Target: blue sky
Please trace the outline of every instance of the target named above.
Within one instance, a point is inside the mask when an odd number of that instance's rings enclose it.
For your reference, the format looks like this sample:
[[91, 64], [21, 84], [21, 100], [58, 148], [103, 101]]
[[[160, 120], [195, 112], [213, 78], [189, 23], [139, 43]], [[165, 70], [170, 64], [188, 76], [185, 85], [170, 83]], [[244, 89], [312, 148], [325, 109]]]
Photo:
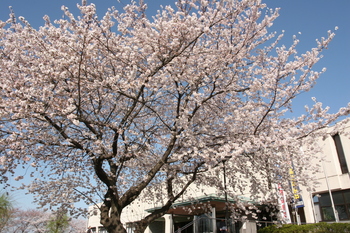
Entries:
[[[339, 28], [334, 39], [331, 43], [328, 50], [324, 51], [324, 58], [315, 66], [315, 70], [321, 71], [324, 66], [327, 70], [318, 81], [316, 86], [309, 92], [299, 96], [293, 101], [294, 111], [290, 116], [298, 116], [303, 112], [305, 104], [312, 104], [311, 97], [315, 97], [326, 106], [331, 108], [330, 112], [334, 113], [341, 107], [347, 105], [350, 101], [350, 13], [350, 0], [262, 0], [271, 8], [281, 8], [280, 15], [270, 30], [280, 32], [285, 29], [285, 36], [282, 43], [288, 46], [292, 43], [292, 38], [295, 34], [301, 42], [297, 48], [298, 52], [304, 52], [316, 45], [315, 39], [327, 36], [327, 30], [333, 30], [337, 26]], [[12, 6], [16, 16], [23, 16], [36, 28], [44, 24], [42, 17], [46, 14], [50, 16], [51, 20], [58, 19], [63, 15], [60, 9], [62, 5], [69, 7], [72, 12], [77, 12], [76, 8], [76, 4], [82, 2], [78, 0], [0, 0], [0, 20], [7, 20], [9, 13], [9, 6]], [[123, 5], [116, 0], [101, 0], [96, 3], [99, 17], [102, 17], [108, 7], [115, 6], [119, 10]], [[18, 192], [13, 195], [17, 201], [17, 205], [27, 208], [33, 207], [30, 196], [25, 196], [23, 192]], [[159, 5], [173, 4], [174, 1], [168, 0], [149, 0], [149, 13], [153, 14]], [[121, 2], [127, 3], [129, 0], [121, 0]], [[88, 0], [89, 3], [94, 1]]]

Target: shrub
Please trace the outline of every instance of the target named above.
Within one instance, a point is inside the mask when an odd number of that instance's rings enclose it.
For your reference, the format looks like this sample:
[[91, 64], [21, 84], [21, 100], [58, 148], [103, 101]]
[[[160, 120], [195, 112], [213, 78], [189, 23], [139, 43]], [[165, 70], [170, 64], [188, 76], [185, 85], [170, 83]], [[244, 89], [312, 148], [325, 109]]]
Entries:
[[288, 224], [281, 226], [274, 225], [260, 229], [259, 229], [258, 233], [330, 233], [328, 232], [337, 233], [345, 233], [349, 232], [350, 233], [350, 223], [326, 223], [322, 222], [324, 223], [309, 224], [305, 225], [294, 225]]

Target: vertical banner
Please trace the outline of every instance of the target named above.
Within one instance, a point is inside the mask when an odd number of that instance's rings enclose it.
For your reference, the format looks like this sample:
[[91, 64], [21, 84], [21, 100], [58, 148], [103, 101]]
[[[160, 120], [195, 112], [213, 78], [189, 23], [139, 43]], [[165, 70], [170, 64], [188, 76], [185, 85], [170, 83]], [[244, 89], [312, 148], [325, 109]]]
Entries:
[[304, 205], [302, 197], [300, 193], [300, 189], [295, 179], [295, 174], [293, 169], [291, 167], [289, 170], [290, 179], [290, 183], [293, 195], [294, 207], [296, 208], [300, 208], [304, 207]]
[[285, 192], [280, 184], [277, 184], [278, 202], [280, 210], [280, 213], [282, 217], [284, 222], [288, 224], [292, 222], [291, 219], [289, 210], [288, 205], [286, 198]]

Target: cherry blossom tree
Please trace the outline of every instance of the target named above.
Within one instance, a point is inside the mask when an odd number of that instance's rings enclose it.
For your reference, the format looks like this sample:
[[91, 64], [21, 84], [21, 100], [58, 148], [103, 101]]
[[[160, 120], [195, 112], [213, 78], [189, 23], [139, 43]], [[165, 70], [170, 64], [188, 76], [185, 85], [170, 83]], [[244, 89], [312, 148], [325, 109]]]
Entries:
[[18, 233], [33, 232], [38, 232], [42, 233], [47, 232], [47, 228], [46, 225], [50, 218], [50, 214], [48, 212], [44, 212], [39, 210], [24, 210], [16, 208], [13, 212], [13, 216], [7, 224], [5, 228], [7, 233], [8, 232]]
[[[6, 232], [19, 233], [35, 232], [38, 233], [59, 232], [70, 233], [81, 233], [85, 232], [86, 226], [86, 221], [81, 219], [69, 219], [67, 215], [64, 215], [65, 229], [60, 228], [57, 223], [62, 222], [61, 216], [56, 213], [42, 211], [42, 210], [31, 209], [25, 210], [17, 208], [12, 211], [12, 215], [10, 219], [5, 226]], [[58, 228], [58, 230], [55, 229]]]
[[[79, 17], [74, 16], [66, 7], [62, 7], [65, 15], [62, 19], [51, 22], [48, 16], [44, 17], [45, 25], [36, 30], [22, 17], [16, 18], [13, 13], [8, 21], [0, 23], [0, 62], [1, 80], [0, 87], [1, 141], [1, 181], [6, 182], [10, 174], [19, 166], [31, 166], [32, 183], [23, 187], [38, 195], [36, 200], [39, 204], [71, 209], [74, 203], [83, 200], [90, 202], [99, 194], [101, 198], [101, 222], [109, 232], [126, 232], [121, 221], [122, 210], [140, 196], [152, 198], [163, 204], [160, 208], [136, 222], [136, 232], [142, 232], [148, 224], [163, 215], [191, 184], [198, 183], [214, 185], [220, 183], [214, 169], [225, 164], [228, 178], [237, 189], [250, 189], [252, 197], [268, 193], [271, 184], [286, 176], [292, 158], [296, 170], [302, 174], [304, 168], [309, 168], [307, 157], [312, 155], [312, 146], [299, 153], [301, 142], [341, 116], [348, 113], [349, 108], [340, 109], [339, 113], [331, 114], [318, 102], [307, 108], [305, 114], [291, 120], [284, 115], [292, 109], [292, 99], [313, 87], [321, 73], [312, 69], [333, 37], [333, 32], [317, 41], [314, 48], [300, 55], [295, 51], [299, 41], [296, 37], [289, 47], [278, 44], [283, 36], [267, 30], [278, 16], [278, 10], [269, 9], [259, 0], [178, 0], [175, 7], [165, 6], [152, 18], [147, 16], [145, 2], [127, 4], [121, 12], [112, 8], [101, 18], [97, 18], [95, 4], [81, 3]], [[300, 176], [299, 183], [307, 180], [309, 176]]]
[[82, 219], [71, 219], [69, 222], [68, 230], [67, 228], [66, 231], [68, 233], [85, 233], [86, 231], [86, 220]]

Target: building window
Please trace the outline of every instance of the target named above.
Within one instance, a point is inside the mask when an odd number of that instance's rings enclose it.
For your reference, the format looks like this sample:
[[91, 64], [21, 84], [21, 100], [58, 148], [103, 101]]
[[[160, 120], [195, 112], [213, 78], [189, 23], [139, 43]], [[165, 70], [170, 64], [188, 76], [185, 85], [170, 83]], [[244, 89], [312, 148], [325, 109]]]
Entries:
[[[332, 192], [332, 195], [335, 208], [338, 212], [339, 220], [349, 220], [350, 218], [350, 189], [347, 190]], [[335, 221], [335, 218], [329, 193], [320, 193], [322, 194], [318, 194], [317, 193], [318, 199], [314, 199], [315, 207], [318, 207], [320, 211], [322, 221]]]
[[334, 141], [338, 157], [342, 173], [343, 174], [345, 174], [349, 172], [346, 160], [340, 137], [340, 136], [338, 133], [332, 136], [332, 137]]

